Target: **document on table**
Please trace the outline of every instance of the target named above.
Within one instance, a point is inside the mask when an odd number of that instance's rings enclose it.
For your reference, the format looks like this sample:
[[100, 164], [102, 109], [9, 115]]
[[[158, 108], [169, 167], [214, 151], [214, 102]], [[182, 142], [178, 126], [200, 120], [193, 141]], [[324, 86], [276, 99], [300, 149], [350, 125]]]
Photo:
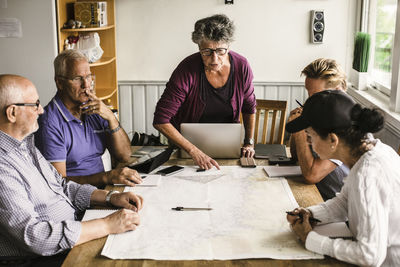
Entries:
[[300, 166], [264, 166], [264, 169], [266, 173], [267, 173], [269, 177], [284, 177], [297, 176], [301, 176], [302, 174]]
[[116, 209], [87, 209], [85, 212], [84, 216], [82, 219], [82, 221], [86, 221], [101, 218], [103, 218], [117, 211]]
[[[193, 260], [220, 260], [254, 258], [293, 259], [320, 259], [324, 257], [306, 250], [291, 230], [286, 220], [286, 210], [292, 210], [298, 206], [286, 180], [282, 178], [268, 179], [262, 167], [251, 169], [242, 168], [238, 166], [221, 166], [221, 170], [214, 170], [202, 172], [196, 172], [196, 168], [192, 166], [185, 166], [185, 171], [171, 176], [162, 177], [162, 184], [157, 187], [126, 187], [126, 190], [133, 191], [144, 197], [144, 207], [139, 213], [142, 224], [134, 231], [109, 236], [100, 255], [115, 259]], [[176, 207], [212, 208], [212, 210], [184, 211], [178, 211], [170, 209]]]

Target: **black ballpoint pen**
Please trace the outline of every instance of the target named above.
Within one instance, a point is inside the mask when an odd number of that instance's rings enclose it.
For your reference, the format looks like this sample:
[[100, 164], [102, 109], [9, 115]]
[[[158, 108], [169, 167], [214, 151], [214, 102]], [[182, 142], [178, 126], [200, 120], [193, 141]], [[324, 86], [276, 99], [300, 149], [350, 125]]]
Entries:
[[191, 211], [206, 210], [212, 210], [212, 208], [199, 208], [183, 207], [174, 207], [176, 208], [171, 208], [172, 210], [181, 211]]
[[[304, 219], [302, 218], [303, 216], [300, 212], [299, 214], [295, 214], [292, 212], [288, 211], [286, 212], [288, 215], [295, 216], [299, 216], [300, 219]], [[321, 222], [320, 220], [313, 217], [309, 217], [309, 221], [312, 222]]]
[[303, 107], [303, 106], [297, 99], [295, 100], [297, 104], [301, 107]]

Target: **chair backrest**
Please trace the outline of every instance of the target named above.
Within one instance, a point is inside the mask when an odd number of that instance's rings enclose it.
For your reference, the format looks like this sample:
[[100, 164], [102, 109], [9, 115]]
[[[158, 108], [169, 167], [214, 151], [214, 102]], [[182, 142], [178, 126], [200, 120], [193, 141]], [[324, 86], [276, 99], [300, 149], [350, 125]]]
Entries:
[[[283, 144], [284, 133], [285, 129], [286, 115], [287, 105], [287, 101], [271, 100], [267, 100], [257, 99], [256, 116], [256, 121], [254, 137], [255, 143], [270, 144]], [[263, 138], [259, 139], [259, 132], [260, 122], [263, 125], [262, 130], [262, 137]], [[278, 125], [278, 119], [279, 121], [279, 128], [276, 135], [276, 125]], [[271, 118], [272, 122], [269, 128], [269, 122]], [[269, 134], [269, 138], [267, 138], [268, 132]], [[279, 113], [279, 118], [277, 117]], [[275, 136], [277, 137], [275, 140]]]

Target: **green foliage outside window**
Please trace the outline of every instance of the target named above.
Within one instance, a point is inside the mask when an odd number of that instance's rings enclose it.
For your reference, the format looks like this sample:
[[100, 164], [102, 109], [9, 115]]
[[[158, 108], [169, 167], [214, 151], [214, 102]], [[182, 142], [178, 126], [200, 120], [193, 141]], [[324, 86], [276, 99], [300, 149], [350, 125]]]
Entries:
[[375, 40], [375, 49], [374, 64], [374, 68], [386, 72], [390, 73], [391, 71], [392, 53], [394, 38], [396, 14], [397, 0], [378, 0], [377, 7], [376, 33]]

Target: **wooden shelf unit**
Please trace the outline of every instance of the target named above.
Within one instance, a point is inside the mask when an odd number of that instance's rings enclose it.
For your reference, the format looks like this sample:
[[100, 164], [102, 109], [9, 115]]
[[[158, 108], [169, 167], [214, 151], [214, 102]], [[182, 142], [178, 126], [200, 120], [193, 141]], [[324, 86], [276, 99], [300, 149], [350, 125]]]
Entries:
[[96, 32], [99, 34], [100, 40], [100, 45], [104, 52], [101, 58], [97, 61], [90, 64], [91, 72], [96, 75], [96, 95], [108, 105], [115, 109], [119, 110], [117, 77], [116, 60], [116, 45], [115, 22], [115, 0], [100, 0], [107, 2], [107, 18], [108, 24], [107, 26], [91, 28], [67, 29], [63, 29], [63, 24], [70, 19], [74, 19], [73, 4], [79, 1], [71, 0], [56, 0], [57, 6], [56, 5], [57, 23], [58, 45], [59, 52], [63, 51], [65, 40], [72, 35], [79, 35], [79, 33]]

